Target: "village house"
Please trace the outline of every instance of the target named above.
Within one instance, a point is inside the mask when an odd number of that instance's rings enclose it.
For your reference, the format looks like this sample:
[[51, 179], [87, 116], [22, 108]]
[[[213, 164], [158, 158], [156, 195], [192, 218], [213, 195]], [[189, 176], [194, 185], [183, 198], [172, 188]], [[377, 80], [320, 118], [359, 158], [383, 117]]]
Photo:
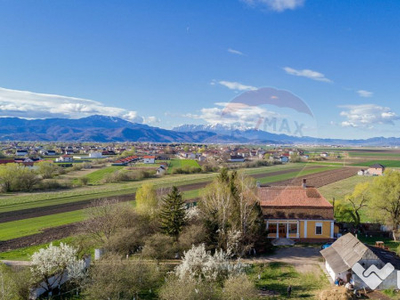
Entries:
[[148, 156], [143, 156], [143, 163], [148, 164], [154, 164], [155, 162], [155, 156], [150, 156], [146, 155]]
[[97, 159], [104, 158], [104, 155], [103, 157], [102, 152], [93, 152], [95, 151], [89, 153], [89, 158], [93, 159]]
[[377, 163], [370, 166], [367, 171], [368, 171], [368, 174], [374, 176], [379, 176], [383, 175], [384, 171], [385, 171], [385, 167], [382, 165]]
[[73, 157], [69, 155], [63, 154], [65, 155], [63, 155], [58, 158], [56, 158], [55, 162], [73, 162]]
[[316, 188], [306, 186], [306, 182], [304, 178], [302, 186], [262, 186], [258, 188], [258, 195], [261, 207], [265, 220], [268, 233], [268, 237], [273, 239], [282, 238], [292, 239], [298, 241], [312, 242], [317, 241], [327, 241], [334, 238], [334, 216], [333, 207], [319, 192]]
[[239, 155], [234, 155], [236, 156], [230, 156], [230, 159], [227, 161], [232, 162], [244, 162], [245, 160], [245, 158], [244, 157]]
[[322, 157], [326, 158], [330, 155], [326, 152], [323, 152], [319, 155]]
[[[396, 270], [400, 270], [400, 260], [395, 253], [379, 247], [367, 245], [363, 243], [350, 233], [348, 233], [337, 240], [329, 247], [320, 251], [325, 260], [325, 265], [326, 269], [333, 281], [340, 279], [346, 282], [352, 281], [355, 288], [358, 289], [367, 288], [383, 290], [384, 289], [397, 289], [397, 272], [390, 267], [384, 265], [390, 263]], [[369, 285], [356, 274], [363, 274], [365, 270], [368, 270], [371, 266], [375, 266], [379, 270], [385, 273], [385, 268], [389, 269], [388, 275], [381, 283], [381, 279], [377, 282], [371, 281]], [[372, 278], [375, 276], [366, 276]], [[377, 284], [377, 286], [370, 286]]]
[[156, 172], [157, 175], [161, 176], [165, 174], [167, 170], [167, 166], [163, 164], [161, 164], [158, 168]]
[[24, 156], [28, 155], [28, 150], [24, 149], [17, 149], [15, 155], [18, 156]]

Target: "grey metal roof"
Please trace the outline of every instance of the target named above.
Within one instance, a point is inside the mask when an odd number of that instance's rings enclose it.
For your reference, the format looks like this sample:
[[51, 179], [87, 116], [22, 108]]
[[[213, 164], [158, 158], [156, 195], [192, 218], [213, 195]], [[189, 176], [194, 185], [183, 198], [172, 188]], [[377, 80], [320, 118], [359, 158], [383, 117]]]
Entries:
[[354, 264], [361, 260], [366, 251], [369, 251], [369, 248], [367, 247], [355, 237], [350, 233], [349, 233], [339, 238], [337, 241], [336, 241], [329, 247], [320, 251], [322, 255], [327, 261], [329, 265], [335, 273], [341, 273], [346, 271], [352, 268]]

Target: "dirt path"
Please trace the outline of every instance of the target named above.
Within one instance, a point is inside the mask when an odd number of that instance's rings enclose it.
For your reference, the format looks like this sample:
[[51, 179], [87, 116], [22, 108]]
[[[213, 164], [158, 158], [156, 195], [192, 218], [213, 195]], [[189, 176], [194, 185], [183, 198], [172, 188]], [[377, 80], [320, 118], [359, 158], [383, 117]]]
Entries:
[[280, 262], [289, 264], [294, 266], [298, 272], [304, 273], [313, 272], [321, 272], [320, 264], [321, 260], [321, 256], [318, 248], [312, 247], [293, 247], [277, 248], [276, 253], [270, 256], [250, 260], [246, 260], [246, 262], [253, 263], [261, 263]]

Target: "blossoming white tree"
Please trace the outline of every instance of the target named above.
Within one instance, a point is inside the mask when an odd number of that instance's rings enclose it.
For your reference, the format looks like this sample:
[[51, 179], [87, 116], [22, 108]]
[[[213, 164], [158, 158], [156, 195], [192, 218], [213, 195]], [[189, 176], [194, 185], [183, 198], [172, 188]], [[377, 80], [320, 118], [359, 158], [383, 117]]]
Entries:
[[239, 260], [235, 262], [229, 260], [229, 255], [222, 250], [217, 250], [214, 255], [207, 251], [206, 251], [204, 243], [198, 246], [193, 245], [191, 249], [184, 253], [184, 256], [180, 265], [176, 268], [175, 272], [177, 277], [182, 280], [188, 277], [199, 280], [221, 281], [227, 278], [244, 272], [245, 266]]
[[35, 282], [38, 282], [39, 286], [49, 292], [60, 286], [63, 281], [73, 279], [77, 280], [84, 277], [86, 266], [84, 260], [77, 260], [77, 251], [74, 247], [61, 243], [60, 246], [55, 246], [51, 243], [47, 248], [43, 248], [36, 252], [32, 256], [32, 264], [31, 271]]

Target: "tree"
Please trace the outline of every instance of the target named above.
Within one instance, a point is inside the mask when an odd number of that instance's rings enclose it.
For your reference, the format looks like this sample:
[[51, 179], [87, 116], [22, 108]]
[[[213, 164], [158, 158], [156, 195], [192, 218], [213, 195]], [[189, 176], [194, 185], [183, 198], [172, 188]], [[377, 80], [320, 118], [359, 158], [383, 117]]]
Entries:
[[38, 169], [38, 173], [42, 176], [43, 179], [46, 179], [54, 177], [55, 173], [56, 175], [59, 167], [53, 163], [48, 161], [42, 161], [37, 164]]
[[377, 219], [392, 227], [393, 239], [397, 241], [398, 228], [400, 224], [400, 172], [393, 170], [386, 170], [384, 176], [376, 177], [371, 184], [370, 189], [370, 210]]
[[39, 184], [40, 180], [35, 171], [26, 167], [22, 166], [20, 166], [18, 170], [17, 179], [16, 177], [17, 182], [16, 183], [19, 190], [30, 191], [32, 191], [33, 188], [38, 182]]
[[164, 200], [161, 206], [160, 213], [161, 230], [166, 234], [173, 236], [177, 240], [186, 222], [186, 212], [185, 203], [181, 194], [177, 187], [173, 186], [171, 191], [167, 195]]
[[360, 212], [363, 208], [367, 207], [369, 196], [369, 186], [370, 186], [369, 182], [365, 182], [356, 185], [352, 194], [346, 197], [346, 199], [350, 204], [351, 207], [350, 214], [354, 220], [354, 224], [357, 229], [361, 223], [361, 219]]
[[234, 255], [243, 256], [254, 244], [261, 236], [265, 232], [265, 228], [256, 191], [257, 187], [255, 181], [251, 178], [236, 172], [229, 173], [227, 169], [222, 169], [220, 173], [217, 177], [206, 189], [199, 206], [203, 216], [208, 235], [208, 243], [218, 248], [223, 249]]
[[85, 299], [92, 300], [126, 300], [137, 299], [138, 294], [144, 291], [148, 293], [150, 289], [157, 288], [160, 277], [160, 273], [156, 265], [151, 263], [140, 260], [125, 260], [116, 255], [109, 255], [94, 264], [89, 271], [90, 279], [84, 290]]
[[47, 248], [43, 248], [33, 254], [32, 257], [31, 273], [36, 283], [47, 292], [50, 292], [59, 287], [66, 271], [69, 279], [79, 279], [85, 277], [85, 261], [77, 259], [77, 250], [69, 245], [61, 243], [60, 246], [55, 246], [51, 243]]
[[137, 190], [135, 200], [136, 198], [136, 207], [139, 213], [146, 214], [150, 216], [154, 216], [158, 207], [158, 202], [157, 193], [155, 188], [153, 184], [149, 183], [145, 183]]
[[174, 258], [176, 251], [173, 237], [159, 233], [155, 233], [157, 234], [152, 235], [145, 240], [145, 243], [142, 252], [142, 256], [158, 260], [163, 259], [169, 259]]
[[18, 172], [18, 165], [13, 163], [13, 164], [0, 165], [0, 182], [2, 189], [3, 192], [8, 192], [12, 191], [15, 186], [16, 180], [16, 175]]
[[245, 269], [245, 265], [241, 264], [240, 261], [236, 261], [235, 263], [229, 259], [229, 255], [222, 250], [217, 250], [213, 255], [205, 249], [205, 245], [203, 244], [197, 246], [193, 245], [191, 249], [184, 253], [184, 256], [180, 265], [175, 270], [175, 275], [182, 281], [187, 278], [194, 279], [200, 281], [204, 281], [221, 283], [231, 276], [234, 276], [243, 273]]
[[132, 147], [131, 150], [126, 150], [120, 155], [124, 157], [125, 157], [134, 155], [136, 152], [136, 148], [134, 147]]
[[106, 200], [94, 202], [87, 210], [87, 217], [83, 224], [85, 231], [91, 235], [97, 243], [103, 245], [108, 244], [112, 236], [119, 230], [123, 228], [129, 228], [134, 227], [134, 225], [137, 220], [137, 214], [134, 212], [133, 207], [126, 203], [119, 203], [118, 200], [112, 199], [106, 199]]
[[297, 152], [293, 152], [290, 156], [290, 162], [299, 162], [301, 161], [301, 157], [299, 156]]

